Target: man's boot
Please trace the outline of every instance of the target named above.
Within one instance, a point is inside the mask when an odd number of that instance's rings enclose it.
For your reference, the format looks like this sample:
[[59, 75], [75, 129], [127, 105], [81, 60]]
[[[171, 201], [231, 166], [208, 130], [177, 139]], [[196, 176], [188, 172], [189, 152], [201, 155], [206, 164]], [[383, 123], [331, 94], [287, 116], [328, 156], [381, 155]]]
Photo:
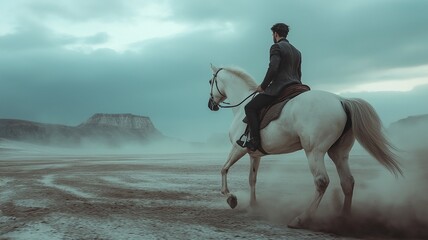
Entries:
[[257, 113], [251, 113], [247, 115], [250, 132], [250, 137], [251, 137], [250, 141], [247, 142], [246, 145], [247, 148], [252, 151], [256, 151], [259, 147], [260, 146], [259, 117]]
[[254, 152], [254, 151], [258, 150], [258, 149], [260, 146], [260, 137], [258, 136], [254, 136], [255, 135], [251, 136], [251, 137], [250, 141], [246, 142], [246, 143], [245, 147], [249, 149], [249, 150]]

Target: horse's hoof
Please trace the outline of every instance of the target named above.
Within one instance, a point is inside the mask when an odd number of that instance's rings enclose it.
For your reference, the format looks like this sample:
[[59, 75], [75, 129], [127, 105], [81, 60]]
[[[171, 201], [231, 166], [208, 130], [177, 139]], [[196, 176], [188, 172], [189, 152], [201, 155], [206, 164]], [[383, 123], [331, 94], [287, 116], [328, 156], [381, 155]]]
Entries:
[[337, 217], [337, 221], [341, 222], [339, 223], [342, 224], [347, 224], [351, 222], [351, 214], [348, 212], [343, 212]]
[[255, 202], [250, 202], [249, 207], [250, 209], [257, 210], [260, 208], [260, 204], [258, 202], [254, 201]]
[[265, 212], [263, 208], [258, 204], [250, 204], [246, 209], [248, 213], [252, 215], [253, 216], [263, 216], [263, 215]]
[[237, 201], [237, 197], [234, 195], [232, 194], [228, 197], [227, 202], [232, 209], [233, 209], [237, 206], [238, 202]]
[[297, 229], [301, 229], [304, 228], [304, 225], [300, 217], [297, 217], [293, 219], [288, 225], [289, 228]]

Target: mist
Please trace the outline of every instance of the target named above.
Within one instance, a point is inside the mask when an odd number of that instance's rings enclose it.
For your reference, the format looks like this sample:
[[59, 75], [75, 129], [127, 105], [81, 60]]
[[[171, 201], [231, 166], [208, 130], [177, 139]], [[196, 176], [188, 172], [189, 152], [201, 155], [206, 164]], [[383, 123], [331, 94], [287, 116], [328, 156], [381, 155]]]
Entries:
[[[161, 197], [169, 195], [164, 192], [177, 191], [197, 198], [206, 197], [203, 201], [196, 204], [187, 200], [188, 208], [196, 211], [199, 204], [209, 208], [208, 214], [215, 214], [218, 210], [251, 221], [260, 221], [268, 226], [267, 233], [277, 226], [277, 232], [290, 231], [285, 226], [306, 208], [314, 194], [313, 178], [308, 166], [306, 157], [303, 151], [281, 155], [270, 155], [262, 158], [258, 176], [257, 191], [259, 206], [256, 210], [248, 210], [249, 198], [248, 174], [249, 163], [247, 155], [230, 169], [229, 176], [231, 190], [237, 195], [239, 202], [237, 210], [231, 210], [220, 196], [221, 179], [220, 170], [227, 158], [230, 143], [226, 134], [217, 134], [210, 137], [204, 142], [189, 142], [176, 138], [167, 137], [162, 135], [145, 140], [129, 138], [130, 134], [107, 138], [81, 137], [77, 143], [67, 138], [55, 137], [41, 141], [20, 141], [0, 139], [0, 161], [5, 169], [3, 179], [4, 184], [15, 184], [20, 175], [14, 175], [13, 171], [26, 171], [32, 181], [33, 174], [43, 174], [38, 178], [49, 187], [54, 187], [69, 194], [77, 194], [81, 197], [95, 197], [100, 186], [107, 189], [117, 189], [124, 184], [126, 188], [117, 194], [128, 193], [130, 198], [135, 198], [129, 188], [143, 189], [147, 186], [158, 191]], [[365, 152], [359, 144], [355, 144], [350, 156], [350, 164], [355, 180], [352, 215], [348, 217], [341, 216], [343, 196], [336, 170], [333, 163], [326, 157], [326, 166], [331, 182], [315, 216], [307, 226], [309, 230], [343, 236], [363, 238], [428, 238], [428, 194], [425, 184], [428, 180], [428, 157], [427, 123], [424, 115], [398, 121], [384, 131], [395, 147], [404, 176], [396, 177]], [[98, 178], [76, 182], [76, 176], [93, 176]], [[171, 209], [181, 206], [177, 201], [170, 201]], [[188, 188], [188, 184], [201, 184], [197, 189]], [[1, 197], [13, 200], [13, 197], [4, 197], [16, 192], [9, 191]], [[3, 205], [3, 212], [10, 215], [8, 205]], [[184, 186], [176, 185], [176, 181], [184, 181]], [[115, 202], [115, 199], [106, 199], [107, 203]], [[215, 215], [214, 222], [223, 217]], [[210, 177], [200, 179], [201, 174]], [[161, 179], [166, 179], [162, 184], [158, 183]], [[64, 177], [58, 172], [67, 173]], [[167, 213], [157, 212], [162, 216]], [[126, 169], [126, 174], [120, 169]], [[60, 199], [61, 205], [65, 199]], [[173, 190], [178, 186], [180, 190]], [[125, 205], [125, 212], [129, 205]]]
[[[325, 160], [328, 173], [331, 181], [314, 219], [306, 226], [311, 230], [336, 234], [342, 236], [365, 238], [395, 238], [428, 239], [428, 193], [426, 185], [428, 181], [428, 150], [427, 131], [428, 127], [426, 123], [408, 126], [406, 131], [398, 131], [391, 129], [387, 135], [395, 147], [404, 175], [396, 177], [373, 158], [356, 143], [350, 157], [350, 167], [355, 179], [355, 184], [352, 209], [352, 214], [347, 217], [341, 215], [341, 210], [344, 198], [337, 173], [333, 163], [327, 156]], [[302, 152], [277, 156], [269, 156], [262, 159], [258, 177], [257, 189], [258, 193], [259, 209], [253, 212], [251, 216], [264, 218], [275, 224], [286, 225], [309, 205], [315, 190], [312, 176], [307, 165], [307, 160]], [[248, 204], [249, 191], [241, 191], [237, 196], [244, 201], [243, 205]]]
[[118, 138], [113, 141], [94, 141], [94, 139], [82, 139], [77, 143], [70, 143], [69, 139], [58, 139], [60, 138], [51, 139], [47, 143], [43, 143], [31, 141], [18, 141], [3, 139], [0, 138], [0, 149], [3, 154], [16, 155], [29, 155], [33, 154], [56, 155], [109, 155], [120, 154], [125, 155], [134, 154], [169, 154], [192, 153], [209, 153], [226, 152], [230, 149], [229, 145], [221, 142], [188, 142], [178, 139], [173, 138], [152, 140], [146, 142], [142, 142]]

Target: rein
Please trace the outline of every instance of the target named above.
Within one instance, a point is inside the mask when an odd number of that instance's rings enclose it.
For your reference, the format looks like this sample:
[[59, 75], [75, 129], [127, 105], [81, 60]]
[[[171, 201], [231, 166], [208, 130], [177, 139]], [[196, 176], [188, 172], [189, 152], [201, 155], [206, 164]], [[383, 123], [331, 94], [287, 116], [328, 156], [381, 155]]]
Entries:
[[[232, 108], [237, 107], [241, 105], [243, 103], [248, 99], [256, 94], [257, 93], [256, 91], [254, 92], [248, 96], [243, 100], [239, 103], [234, 105], [231, 105], [227, 106], [218, 104], [219, 107], [222, 108]], [[229, 103], [224, 103], [227, 104], [231, 104]]]
[[258, 92], [256, 91], [255, 91], [248, 96], [239, 103], [234, 105], [230, 105], [230, 103], [224, 102], [222, 103], [227, 104], [227, 106], [225, 105], [218, 104], [214, 102], [213, 94], [212, 94], [214, 83], [215, 85], [217, 90], [220, 94], [222, 96], [226, 98], [227, 96], [221, 92], [218, 86], [217, 77], [218, 73], [224, 68], [219, 68], [213, 75], [211, 86], [211, 93], [210, 93], [212, 101], [219, 107], [222, 108], [232, 108], [240, 106], [243, 103], [248, 99], [251, 97], [252, 97]]

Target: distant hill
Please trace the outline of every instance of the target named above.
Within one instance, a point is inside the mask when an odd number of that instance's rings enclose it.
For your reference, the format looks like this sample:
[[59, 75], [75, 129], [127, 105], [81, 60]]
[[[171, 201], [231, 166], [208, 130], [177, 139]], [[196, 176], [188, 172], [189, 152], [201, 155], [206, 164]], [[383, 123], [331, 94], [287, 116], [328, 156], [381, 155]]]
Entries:
[[90, 142], [95, 143], [100, 143], [110, 145], [117, 145], [127, 141], [142, 143], [148, 142], [165, 138], [154, 126], [149, 117], [133, 115], [134, 114], [103, 114], [97, 113], [84, 122], [77, 126], [68, 126], [56, 124], [48, 124], [16, 119], [0, 119], [0, 138], [44, 144], [55, 145], [77, 145]]
[[424, 149], [428, 148], [428, 113], [423, 115], [411, 116], [397, 121], [393, 123], [387, 128], [387, 132], [389, 136], [398, 147], [401, 148], [411, 150], [420, 149]]
[[428, 122], [428, 114], [426, 114], [422, 115], [410, 116], [409, 117], [402, 119], [399, 120], [393, 123], [389, 126], [389, 129], [399, 128], [406, 127], [414, 127], [419, 125], [420, 126], [427, 126]]

